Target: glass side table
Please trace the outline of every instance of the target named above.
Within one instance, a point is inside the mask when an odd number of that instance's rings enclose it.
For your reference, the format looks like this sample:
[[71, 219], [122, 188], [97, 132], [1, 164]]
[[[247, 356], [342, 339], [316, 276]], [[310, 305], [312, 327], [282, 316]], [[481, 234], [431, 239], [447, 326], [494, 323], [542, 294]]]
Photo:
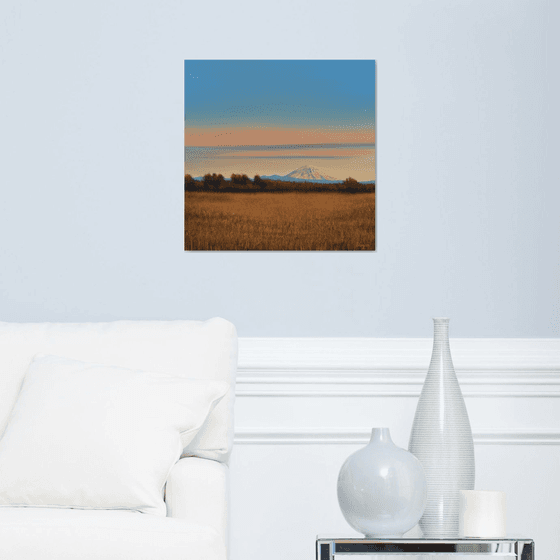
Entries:
[[518, 538], [510, 538], [480, 539], [476, 538], [438, 539], [408, 539], [404, 538], [384, 539], [374, 539], [362, 537], [343, 538], [318, 535], [316, 541], [316, 560], [348, 560], [348, 556], [377, 555], [389, 557], [393, 555], [422, 555], [433, 556], [435, 560], [442, 555], [454, 556], [473, 555], [473, 558], [480, 556], [521, 560], [534, 560], [534, 543], [532, 539]]

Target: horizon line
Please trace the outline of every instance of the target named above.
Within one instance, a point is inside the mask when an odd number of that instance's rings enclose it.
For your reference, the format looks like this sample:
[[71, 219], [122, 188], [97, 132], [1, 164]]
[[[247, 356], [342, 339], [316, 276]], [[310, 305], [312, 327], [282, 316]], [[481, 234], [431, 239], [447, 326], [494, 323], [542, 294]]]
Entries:
[[[209, 172], [202, 175], [198, 175], [195, 177], [188, 173], [184, 175], [191, 175], [193, 180], [203, 179], [207, 175], [222, 175], [225, 180], [230, 180], [232, 175], [247, 175], [249, 179], [252, 175], [245, 173], [238, 173], [232, 172], [229, 178], [221, 173], [211, 173]], [[334, 179], [330, 180], [324, 179], [308, 179], [298, 178], [299, 181], [316, 182], [320, 182], [324, 181], [331, 182], [344, 182], [347, 178], [352, 178], [350, 175], [344, 179]], [[270, 178], [275, 176], [282, 178], [286, 177], [290, 174], [282, 175], [278, 175], [276, 172], [271, 175], [262, 175], [259, 173], [257, 173], [253, 175], [252, 174], [253, 180], [256, 175], [258, 175], [264, 178]], [[355, 179], [358, 182], [363, 183], [367, 183], [376, 182], [376, 179], [359, 180]]]

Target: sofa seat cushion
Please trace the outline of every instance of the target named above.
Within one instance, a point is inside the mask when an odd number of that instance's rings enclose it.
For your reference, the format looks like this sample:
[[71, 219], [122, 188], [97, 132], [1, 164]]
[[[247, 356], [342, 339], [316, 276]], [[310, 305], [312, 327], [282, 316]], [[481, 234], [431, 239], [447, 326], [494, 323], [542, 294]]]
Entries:
[[225, 545], [215, 529], [202, 525], [198, 525], [182, 520], [130, 511], [111, 511], [18, 507], [0, 509], [0, 558], [7, 560], [120, 560], [226, 560]]

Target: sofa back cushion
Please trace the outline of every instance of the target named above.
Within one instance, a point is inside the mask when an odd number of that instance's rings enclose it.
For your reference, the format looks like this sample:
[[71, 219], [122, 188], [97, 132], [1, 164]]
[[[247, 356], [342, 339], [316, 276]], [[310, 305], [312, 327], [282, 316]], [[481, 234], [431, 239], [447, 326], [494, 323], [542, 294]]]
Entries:
[[182, 456], [195, 456], [224, 462], [228, 461], [233, 441], [233, 412], [237, 358], [237, 338], [234, 326], [224, 319], [215, 318], [207, 321], [121, 321], [102, 323], [10, 323], [0, 322], [0, 434], [4, 432], [10, 414], [20, 389], [25, 372], [36, 354], [52, 354], [72, 359], [146, 371], [150, 371], [196, 379], [209, 379], [228, 382], [230, 386], [229, 392], [216, 406], [195, 438], [183, 451]]

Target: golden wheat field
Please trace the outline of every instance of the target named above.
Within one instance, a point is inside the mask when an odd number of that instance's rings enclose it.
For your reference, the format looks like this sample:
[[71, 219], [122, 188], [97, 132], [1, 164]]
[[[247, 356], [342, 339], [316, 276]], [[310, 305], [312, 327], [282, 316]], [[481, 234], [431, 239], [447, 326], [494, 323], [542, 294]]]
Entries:
[[301, 251], [314, 250], [375, 250], [375, 193], [287, 192], [245, 193], [185, 192], [185, 251], [237, 250], [246, 251], [275, 250]]

